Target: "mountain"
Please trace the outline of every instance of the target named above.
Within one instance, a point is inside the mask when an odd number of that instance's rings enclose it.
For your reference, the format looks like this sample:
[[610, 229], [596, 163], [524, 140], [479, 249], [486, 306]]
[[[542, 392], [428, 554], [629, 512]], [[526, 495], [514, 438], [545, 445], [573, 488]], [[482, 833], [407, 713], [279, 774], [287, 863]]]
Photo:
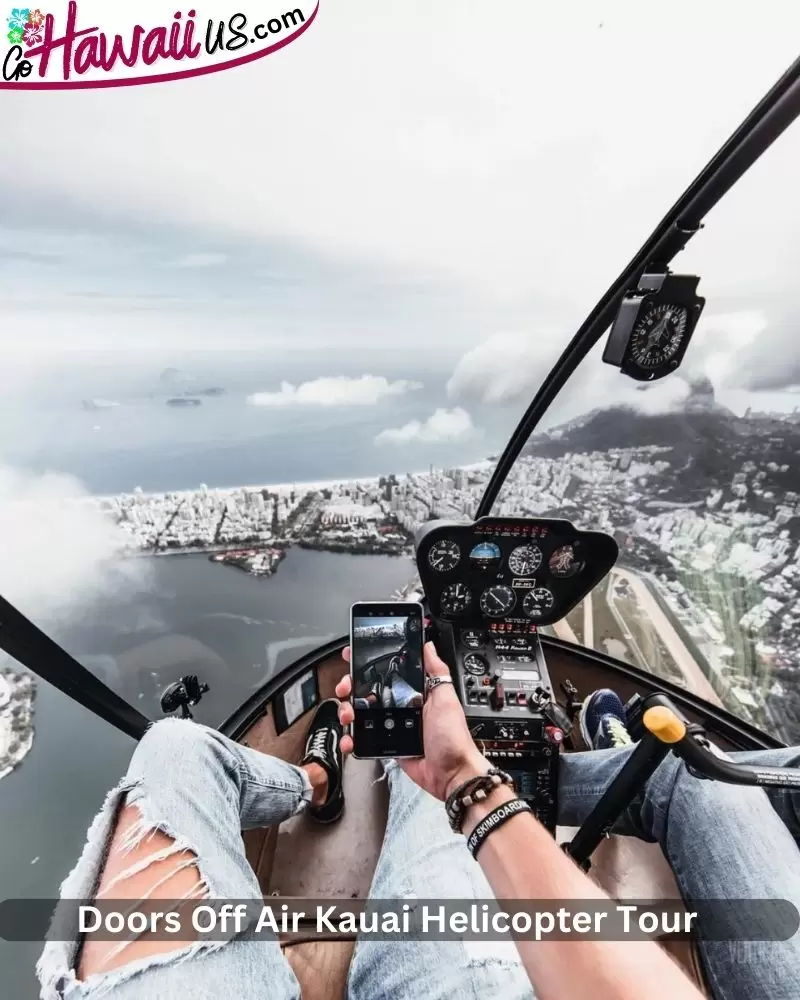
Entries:
[[629, 449], [651, 446], [671, 447], [679, 452], [686, 450], [697, 456], [698, 449], [726, 447], [739, 437], [735, 424], [725, 410], [699, 408], [656, 414], [645, 413], [629, 406], [617, 406], [593, 411], [585, 417], [531, 438], [526, 448], [526, 453], [558, 458], [568, 453], [605, 452], [612, 448]]
[[698, 381], [680, 408], [657, 414], [645, 413], [630, 406], [614, 406], [592, 412], [546, 433], [532, 436], [522, 454], [558, 459], [568, 454], [605, 453], [612, 449], [640, 449], [655, 446], [664, 449], [655, 457], [670, 464], [659, 488], [659, 499], [683, 503], [693, 502], [720, 488], [726, 491], [725, 500], [733, 499], [732, 487], [736, 476], [748, 468], [758, 472], [757, 487], [746, 495], [747, 510], [773, 515], [774, 497], [797, 489], [796, 456], [800, 451], [800, 423], [795, 423], [789, 415], [762, 414], [740, 417], [714, 402], [712, 385], [706, 381]]
[[682, 410], [687, 413], [708, 412], [716, 412], [731, 417], [735, 417], [732, 412], [717, 402], [715, 398], [715, 390], [713, 384], [708, 376], [702, 374], [692, 375], [687, 374], [683, 376], [689, 387], [689, 395], [681, 405]]
[[696, 458], [700, 450], [729, 447], [741, 434], [742, 430], [734, 413], [716, 401], [713, 383], [706, 375], [682, 375], [689, 388], [689, 394], [670, 409], [661, 413], [648, 413], [628, 404], [595, 409], [546, 433], [531, 438], [526, 452], [555, 457], [572, 452], [585, 453], [613, 448], [627, 449], [655, 446], [674, 448], [678, 459], [683, 451]]

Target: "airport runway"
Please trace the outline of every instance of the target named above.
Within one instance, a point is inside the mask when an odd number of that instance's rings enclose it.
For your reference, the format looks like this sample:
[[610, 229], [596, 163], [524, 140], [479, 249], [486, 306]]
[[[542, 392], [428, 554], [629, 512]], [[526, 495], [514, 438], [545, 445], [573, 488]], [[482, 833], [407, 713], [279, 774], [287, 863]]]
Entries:
[[650, 621], [686, 680], [690, 691], [720, 707], [724, 707], [720, 698], [654, 597], [646, 583], [636, 574], [616, 567], [612, 573], [626, 581], [634, 592], [637, 600], [648, 616]]

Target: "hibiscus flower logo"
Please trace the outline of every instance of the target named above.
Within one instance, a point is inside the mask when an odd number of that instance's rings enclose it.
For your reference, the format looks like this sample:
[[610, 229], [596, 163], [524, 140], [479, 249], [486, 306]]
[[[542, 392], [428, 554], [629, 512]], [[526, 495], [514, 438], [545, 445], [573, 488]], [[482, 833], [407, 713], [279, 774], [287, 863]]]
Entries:
[[13, 31], [20, 30], [18, 31], [23, 32], [30, 18], [30, 10], [27, 8], [14, 8], [7, 20], [10, 29], [9, 34]]
[[38, 44], [43, 41], [43, 33], [41, 27], [33, 24], [29, 22], [25, 27], [23, 35], [25, 44], [30, 47]]
[[24, 44], [29, 47], [43, 43], [44, 34], [43, 28], [47, 15], [39, 9], [13, 8], [7, 20], [9, 28], [7, 35], [8, 41], [13, 45], [19, 45]]

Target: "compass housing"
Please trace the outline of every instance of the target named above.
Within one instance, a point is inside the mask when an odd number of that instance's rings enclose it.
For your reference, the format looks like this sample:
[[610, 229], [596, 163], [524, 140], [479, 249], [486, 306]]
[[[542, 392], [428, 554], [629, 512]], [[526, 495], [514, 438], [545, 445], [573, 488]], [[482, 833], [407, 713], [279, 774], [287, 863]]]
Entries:
[[664, 274], [644, 274], [636, 290], [630, 291], [623, 299], [610, 333], [603, 356], [603, 362], [619, 367], [623, 373], [638, 381], [652, 381], [665, 377], [680, 366], [705, 303], [705, 299], [695, 294], [700, 279], [695, 276]]

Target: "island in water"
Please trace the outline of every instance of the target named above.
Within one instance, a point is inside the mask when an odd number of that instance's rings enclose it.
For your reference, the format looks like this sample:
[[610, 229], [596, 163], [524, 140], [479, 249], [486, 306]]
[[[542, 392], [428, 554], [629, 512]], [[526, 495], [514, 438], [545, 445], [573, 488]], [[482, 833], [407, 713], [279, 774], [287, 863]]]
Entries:
[[177, 407], [194, 407], [202, 405], [202, 401], [201, 399], [189, 396], [180, 396], [176, 397], [171, 397], [166, 400], [168, 406]]
[[286, 554], [285, 548], [277, 547], [257, 549], [253, 548], [232, 550], [215, 553], [209, 557], [211, 561], [237, 567], [254, 576], [261, 577], [268, 577], [273, 575], [277, 570], [279, 564]]

